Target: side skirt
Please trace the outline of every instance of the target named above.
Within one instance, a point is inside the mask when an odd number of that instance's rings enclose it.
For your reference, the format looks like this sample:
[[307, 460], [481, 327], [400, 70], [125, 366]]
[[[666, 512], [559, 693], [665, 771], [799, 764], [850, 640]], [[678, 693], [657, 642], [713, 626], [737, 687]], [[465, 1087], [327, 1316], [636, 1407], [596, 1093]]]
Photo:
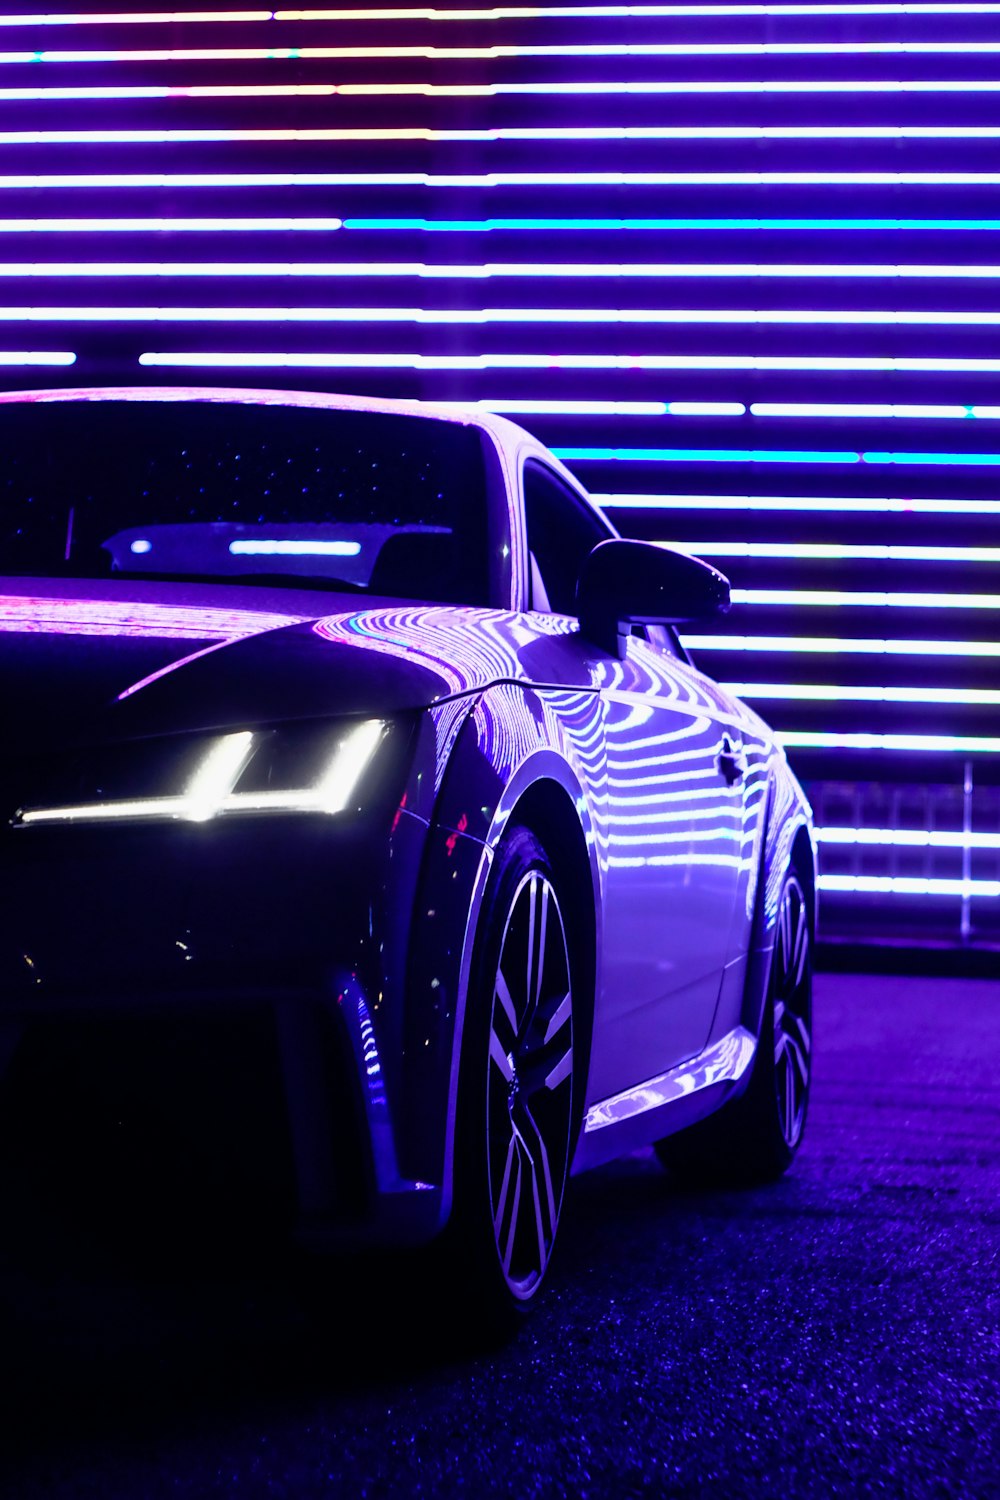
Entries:
[[674, 1133], [713, 1112], [739, 1091], [755, 1056], [757, 1039], [742, 1026], [738, 1026], [693, 1059], [586, 1109], [572, 1170], [576, 1173], [594, 1167]]

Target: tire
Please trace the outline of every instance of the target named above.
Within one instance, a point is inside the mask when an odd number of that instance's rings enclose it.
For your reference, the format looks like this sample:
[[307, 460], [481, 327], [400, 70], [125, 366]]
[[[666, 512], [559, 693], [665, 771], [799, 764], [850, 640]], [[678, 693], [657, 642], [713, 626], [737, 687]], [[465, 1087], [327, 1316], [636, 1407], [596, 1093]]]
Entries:
[[530, 830], [517, 826], [506, 835], [498, 850], [479, 925], [462, 1042], [455, 1148], [454, 1204], [445, 1248], [453, 1271], [450, 1299], [467, 1310], [479, 1334], [507, 1336], [537, 1298], [552, 1257], [579, 1123], [580, 1095], [575, 1061], [580, 1055], [567, 928], [556, 875], [545, 848]]
[[785, 878], [779, 905], [775, 944], [751, 1080], [743, 1093], [707, 1119], [658, 1143], [656, 1152], [665, 1166], [688, 1182], [706, 1185], [749, 1185], [775, 1180], [788, 1169], [801, 1143], [807, 1114], [811, 1076], [812, 1032], [812, 918], [809, 904], [798, 876], [792, 870]]

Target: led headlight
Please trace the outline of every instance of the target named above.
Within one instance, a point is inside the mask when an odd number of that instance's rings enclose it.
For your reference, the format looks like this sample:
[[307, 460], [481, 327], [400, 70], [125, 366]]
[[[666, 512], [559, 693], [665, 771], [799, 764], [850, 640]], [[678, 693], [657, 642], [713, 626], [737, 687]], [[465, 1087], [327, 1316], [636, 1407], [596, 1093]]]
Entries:
[[204, 822], [224, 814], [281, 812], [334, 814], [345, 811], [389, 727], [383, 720], [372, 719], [333, 729], [281, 732], [234, 732], [201, 741], [179, 792], [165, 795], [97, 798], [59, 805], [22, 808], [14, 820], [17, 825], [89, 823], [156, 819]]

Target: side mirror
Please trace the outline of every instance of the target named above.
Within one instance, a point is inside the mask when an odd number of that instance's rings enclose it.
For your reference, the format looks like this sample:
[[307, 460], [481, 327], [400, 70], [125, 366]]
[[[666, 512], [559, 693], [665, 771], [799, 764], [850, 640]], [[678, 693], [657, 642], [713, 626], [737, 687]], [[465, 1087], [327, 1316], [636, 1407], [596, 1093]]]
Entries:
[[599, 543], [585, 559], [577, 587], [577, 602], [581, 633], [611, 654], [624, 656], [624, 643], [630, 626], [640, 624], [684, 624], [727, 611], [730, 605], [730, 583], [722, 573], [696, 557], [646, 542], [616, 539]]

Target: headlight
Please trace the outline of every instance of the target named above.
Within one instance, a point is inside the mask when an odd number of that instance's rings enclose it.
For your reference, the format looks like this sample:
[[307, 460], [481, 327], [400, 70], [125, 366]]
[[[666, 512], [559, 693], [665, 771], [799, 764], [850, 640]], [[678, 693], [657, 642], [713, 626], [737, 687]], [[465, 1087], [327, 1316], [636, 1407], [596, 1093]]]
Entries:
[[172, 768], [182, 784], [177, 792], [123, 797], [100, 796], [61, 805], [27, 807], [17, 812], [15, 826], [145, 820], [207, 821], [223, 814], [284, 812], [334, 814], [344, 811], [350, 804], [361, 779], [389, 728], [383, 720], [372, 719], [345, 726], [326, 726], [284, 731], [234, 732], [199, 741], [194, 753], [177, 751], [179, 767]]

